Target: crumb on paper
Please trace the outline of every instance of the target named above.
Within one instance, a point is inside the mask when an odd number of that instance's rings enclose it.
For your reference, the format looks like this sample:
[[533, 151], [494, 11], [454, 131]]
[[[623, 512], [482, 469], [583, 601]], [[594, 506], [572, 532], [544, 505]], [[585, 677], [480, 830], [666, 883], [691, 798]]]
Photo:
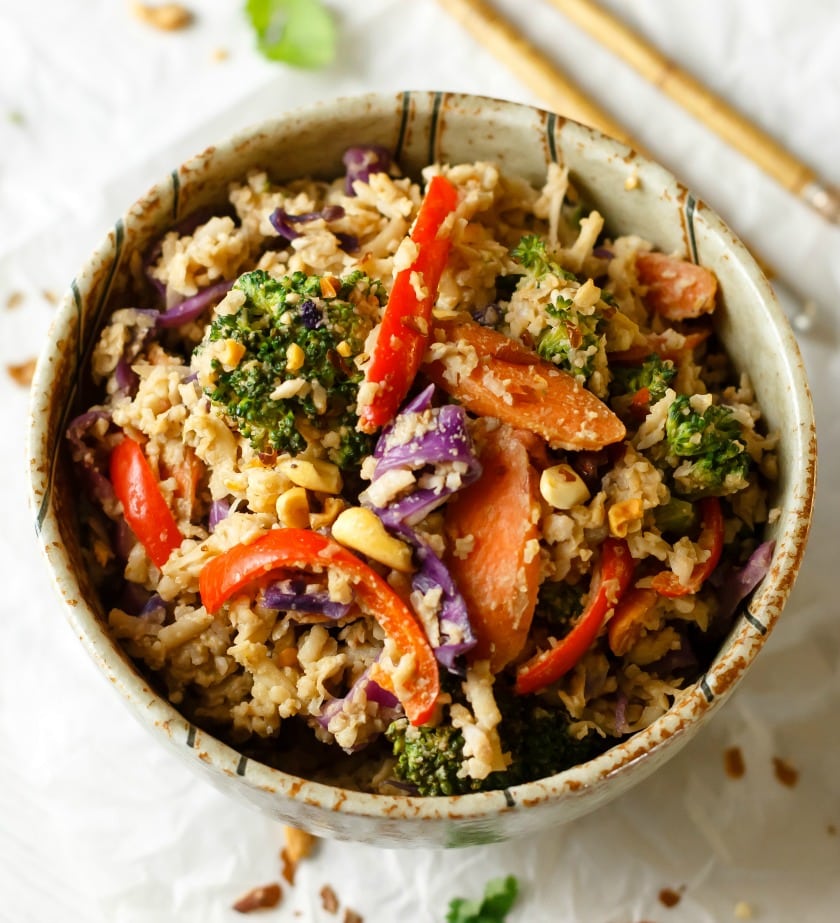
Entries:
[[681, 899], [681, 888], [679, 891], [669, 888], [664, 888], [660, 890], [658, 897], [659, 901], [666, 907], [671, 908], [677, 905]]
[[155, 5], [142, 3], [137, 0], [133, 0], [131, 7], [132, 12], [137, 19], [155, 28], [165, 31], [173, 31], [185, 28], [192, 24], [194, 16], [191, 10], [179, 3], [166, 3]]
[[837, 829], [836, 825], [832, 824], [828, 824], [826, 828], [826, 832], [827, 832], [829, 836], [837, 836]]
[[10, 310], [17, 308], [25, 301], [25, 295], [20, 291], [12, 291], [6, 299], [5, 307]]
[[751, 905], [745, 901], [740, 901], [736, 903], [734, 910], [734, 917], [739, 920], [748, 920], [752, 918], [753, 914]]
[[23, 387], [27, 387], [32, 383], [36, 362], [36, 358], [31, 358], [19, 364], [13, 364], [7, 365], [7, 369], [8, 373], [15, 383]]
[[739, 779], [743, 777], [745, 773], [745, 765], [743, 755], [740, 747], [736, 746], [728, 747], [724, 752], [724, 766], [726, 774], [729, 778], [735, 779]]
[[233, 905], [234, 910], [241, 913], [247, 913], [257, 910], [274, 908], [279, 904], [282, 897], [282, 890], [279, 884], [275, 883], [256, 887], [241, 896]]
[[22, 126], [25, 124], [25, 118], [22, 112], [18, 110], [9, 110], [7, 113], [7, 120], [12, 124]]
[[51, 305], [55, 306], [59, 303], [60, 299], [59, 295], [53, 291], [48, 289], [44, 289], [41, 293], [43, 298]]
[[212, 61], [216, 63], [225, 61], [229, 58], [230, 54], [228, 49], [222, 47], [218, 47], [213, 50], [211, 57]]
[[332, 887], [328, 885], [324, 885], [321, 889], [320, 894], [323, 909], [328, 913], [333, 914], [337, 914], [339, 907], [339, 901]]
[[300, 861], [308, 857], [312, 852], [317, 839], [314, 835], [291, 826], [284, 826], [285, 845], [281, 852], [282, 876], [290, 885], [294, 884], [295, 871]]
[[343, 923], [364, 923], [362, 916], [355, 911], [347, 907], [344, 914]]
[[799, 771], [789, 763], [783, 759], [778, 757], [773, 757], [773, 763], [775, 776], [779, 782], [787, 787], [793, 787], [797, 784], [799, 776]]

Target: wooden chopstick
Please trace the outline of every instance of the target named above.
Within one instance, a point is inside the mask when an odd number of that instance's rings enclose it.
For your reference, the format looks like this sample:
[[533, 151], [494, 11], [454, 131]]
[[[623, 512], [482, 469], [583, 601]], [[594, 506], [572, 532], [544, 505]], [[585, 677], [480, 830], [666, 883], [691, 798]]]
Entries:
[[642, 76], [660, 89], [784, 187], [832, 223], [840, 223], [840, 189], [821, 180], [813, 169], [801, 161], [764, 131], [657, 50], [638, 34], [592, 0], [549, 0], [552, 4], [576, 25], [622, 59]]
[[536, 93], [549, 108], [569, 118], [595, 128], [638, 150], [638, 146], [622, 127], [588, 97], [547, 57], [528, 41], [485, 0], [439, 0], [440, 4], [472, 34], [478, 41], [505, 64], [522, 82]]

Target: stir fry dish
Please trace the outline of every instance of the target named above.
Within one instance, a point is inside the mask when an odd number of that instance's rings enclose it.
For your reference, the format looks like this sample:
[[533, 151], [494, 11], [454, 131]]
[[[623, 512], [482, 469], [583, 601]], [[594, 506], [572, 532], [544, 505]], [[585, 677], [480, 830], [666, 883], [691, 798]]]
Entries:
[[714, 332], [719, 282], [709, 269], [656, 249], [637, 235], [614, 236], [561, 165], [551, 164], [540, 188], [487, 162], [429, 165], [419, 177], [404, 176], [387, 149], [363, 145], [345, 152], [345, 173], [329, 183], [306, 178], [280, 183], [257, 171], [236, 182], [216, 211], [190, 216], [154, 242], [131, 265], [125, 300], [109, 314], [88, 370], [96, 398], [68, 425], [67, 442], [79, 480], [82, 546], [112, 635], [154, 685], [190, 720], [256, 759], [310, 779], [370, 792], [436, 797], [499, 789], [549, 776], [592, 758], [662, 716], [701, 676], [730, 630], [738, 607], [767, 571], [773, 546], [761, 537], [776, 514], [767, 501], [776, 472], [775, 435], [766, 431], [750, 382], [734, 369]]

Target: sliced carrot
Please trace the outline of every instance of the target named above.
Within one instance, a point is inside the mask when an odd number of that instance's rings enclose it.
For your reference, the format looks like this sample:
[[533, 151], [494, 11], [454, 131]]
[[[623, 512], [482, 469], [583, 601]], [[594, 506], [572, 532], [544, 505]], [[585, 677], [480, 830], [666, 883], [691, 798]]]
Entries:
[[197, 494], [199, 483], [205, 466], [196, 455], [193, 449], [187, 446], [184, 451], [184, 457], [181, 462], [173, 467], [172, 471], [176, 484], [175, 495], [187, 501], [189, 511], [193, 509]]
[[642, 252], [637, 255], [635, 263], [639, 282], [648, 288], [642, 299], [650, 310], [670, 320], [680, 320], [697, 317], [714, 311], [717, 288], [717, 279], [711, 271], [694, 263], [656, 252]]
[[616, 605], [614, 613], [608, 624], [608, 643], [613, 653], [618, 656], [624, 656], [641, 638], [647, 629], [654, 626], [648, 624], [650, 612], [658, 600], [658, 593], [652, 588], [631, 587], [621, 598]]
[[479, 357], [479, 364], [468, 374], [458, 374], [461, 357], [456, 356], [425, 363], [424, 370], [427, 377], [476, 415], [494, 417], [516, 428], [531, 431], [543, 437], [551, 447], [570, 450], [599, 449], [623, 439], [626, 433], [624, 424], [596, 395], [586, 389], [572, 376], [540, 358], [525, 347], [499, 333], [474, 323], [463, 322], [456, 325], [440, 327], [446, 337], [452, 336], [473, 348]]
[[681, 333], [683, 340], [682, 346], [677, 347], [673, 346], [673, 337], [667, 333], [654, 333], [648, 334], [644, 343], [632, 346], [628, 349], [609, 353], [610, 364], [635, 364], [640, 363], [654, 352], [664, 359], [669, 359], [675, 362], [681, 361], [682, 357], [691, 352], [711, 335], [712, 331], [711, 327], [701, 330], [693, 330], [688, 333]]
[[[522, 434], [509, 426], [503, 425], [488, 433], [479, 457], [483, 467], [482, 476], [455, 496], [446, 507], [446, 530], [452, 552], [447, 559], [449, 569], [466, 602], [477, 644], [470, 655], [472, 660], [489, 658], [492, 672], [497, 673], [520, 654], [526, 642], [536, 603], [539, 581], [540, 562], [535, 541], [539, 537], [533, 514], [539, 499], [538, 474], [529, 461], [527, 442], [529, 434]], [[453, 552], [458, 539], [472, 540], [471, 550], [463, 557]]]

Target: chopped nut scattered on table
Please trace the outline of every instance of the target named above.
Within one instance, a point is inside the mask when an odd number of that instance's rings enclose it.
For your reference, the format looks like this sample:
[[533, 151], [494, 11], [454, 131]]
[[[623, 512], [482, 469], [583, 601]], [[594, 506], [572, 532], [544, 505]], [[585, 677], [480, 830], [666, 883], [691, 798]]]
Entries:
[[338, 912], [339, 906], [339, 901], [332, 887], [328, 885], [324, 885], [321, 890], [320, 893], [323, 908], [327, 913], [334, 914]]
[[317, 839], [315, 836], [291, 826], [284, 826], [285, 845], [281, 852], [282, 870], [282, 876], [289, 884], [293, 886], [296, 867], [301, 860], [306, 858], [311, 854]]
[[32, 381], [36, 364], [36, 358], [31, 358], [19, 364], [13, 364], [7, 365], [7, 369], [8, 373], [15, 382], [17, 384], [23, 387], [28, 387]]
[[788, 787], [793, 787], [797, 784], [799, 776], [799, 771], [789, 763], [783, 759], [778, 757], [773, 757], [773, 763], [775, 776], [780, 783]]
[[282, 898], [282, 890], [279, 884], [275, 883], [256, 887], [242, 895], [233, 905], [233, 909], [241, 913], [247, 913], [261, 909], [268, 909], [276, 907]]
[[745, 773], [745, 763], [741, 749], [737, 746], [728, 747], [724, 752], [724, 766], [726, 774], [731, 778], [736, 779], [742, 778]]
[[173, 31], [185, 28], [193, 22], [194, 16], [189, 9], [179, 3], [165, 3], [157, 5], [146, 4], [133, 0], [131, 6], [133, 14], [142, 22], [164, 31]]

